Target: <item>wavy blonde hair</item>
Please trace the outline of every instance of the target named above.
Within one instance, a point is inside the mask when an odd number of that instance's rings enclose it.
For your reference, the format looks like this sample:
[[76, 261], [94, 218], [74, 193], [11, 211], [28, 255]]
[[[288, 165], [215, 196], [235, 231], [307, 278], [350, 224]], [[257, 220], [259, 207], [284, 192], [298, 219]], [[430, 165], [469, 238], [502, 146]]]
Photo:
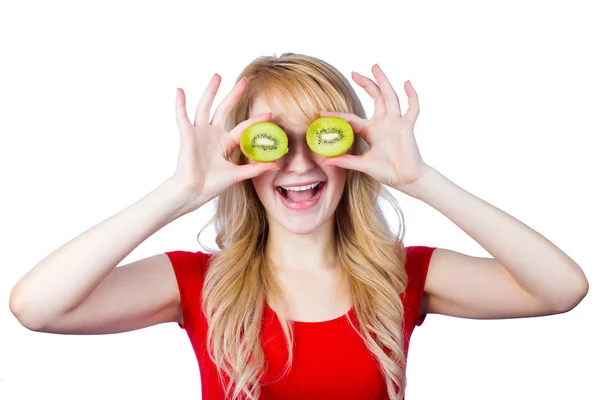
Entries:
[[[257, 400], [260, 396], [260, 381], [265, 371], [265, 359], [261, 343], [261, 323], [268, 292], [276, 302], [282, 299], [281, 291], [274, 278], [265, 249], [269, 229], [265, 210], [250, 179], [229, 188], [218, 197], [215, 215], [202, 229], [198, 235], [210, 224], [215, 223], [217, 251], [201, 246], [213, 253], [205, 278], [201, 303], [208, 322], [207, 346], [210, 357], [217, 366], [221, 383], [230, 397]], [[406, 386], [403, 323], [404, 311], [400, 296], [407, 286], [407, 276], [404, 266], [406, 255], [403, 243], [404, 231], [404, 216], [395, 198], [384, 186], [368, 175], [348, 169], [345, 187], [335, 214], [336, 262], [350, 283], [352, 300], [360, 329], [354, 327], [376, 359], [385, 380], [389, 399], [402, 399]], [[338, 70], [322, 60], [300, 54], [286, 53], [279, 56], [266, 56], [255, 59], [242, 71], [237, 80], [246, 77], [249, 85], [228, 119], [228, 130], [248, 118], [253, 99], [259, 95], [281, 100], [295, 117], [308, 124], [318, 117], [320, 110], [353, 113], [365, 119], [365, 111], [351, 85]], [[288, 358], [284, 374], [288, 373], [292, 364], [293, 322], [277, 312], [288, 345]], [[398, 217], [400, 228], [394, 235], [384, 216], [379, 199], [387, 200]], [[360, 154], [369, 147], [365, 141], [357, 137], [349, 153]], [[232, 162], [242, 164], [248, 162], [238, 147], [231, 157]]]

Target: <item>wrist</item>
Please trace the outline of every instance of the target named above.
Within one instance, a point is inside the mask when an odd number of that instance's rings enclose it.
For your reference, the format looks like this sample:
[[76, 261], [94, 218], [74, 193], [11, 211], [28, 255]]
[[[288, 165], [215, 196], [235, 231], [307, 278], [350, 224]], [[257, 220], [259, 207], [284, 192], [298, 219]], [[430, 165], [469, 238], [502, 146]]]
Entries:
[[[204, 202], [199, 199], [199, 194], [193, 193], [184, 187], [174, 178], [170, 177], [159, 186], [159, 190], [163, 193], [163, 198], [165, 199], [165, 203], [173, 212], [173, 220], [174, 220], [200, 207]], [[196, 206], [193, 204], [199, 204]]]
[[441, 177], [441, 174], [434, 168], [426, 164], [425, 164], [423, 168], [423, 172], [419, 178], [413, 182], [409, 184], [404, 185], [396, 189], [414, 198], [419, 200], [423, 200], [427, 192], [435, 185], [435, 181]]

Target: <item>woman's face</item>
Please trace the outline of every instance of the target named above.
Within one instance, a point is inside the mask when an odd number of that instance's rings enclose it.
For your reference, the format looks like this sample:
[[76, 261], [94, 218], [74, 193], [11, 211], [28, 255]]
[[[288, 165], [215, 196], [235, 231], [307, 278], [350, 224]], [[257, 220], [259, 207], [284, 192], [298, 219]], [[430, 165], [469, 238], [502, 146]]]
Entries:
[[[306, 142], [305, 135], [308, 126], [295, 120], [278, 102], [273, 101], [270, 107], [263, 97], [259, 96], [254, 101], [250, 111], [250, 117], [263, 113], [272, 112], [271, 122], [275, 123], [285, 131], [288, 137], [289, 152], [276, 161], [280, 166], [280, 170], [270, 171], [252, 179], [254, 187], [266, 211], [270, 226], [276, 223], [291, 232], [300, 234], [313, 232], [326, 221], [332, 217], [344, 190], [346, 170], [335, 166], [319, 166], [325, 158], [311, 151]], [[307, 190], [294, 191], [293, 187]], [[248, 163], [256, 163], [249, 158]], [[314, 184], [319, 184], [314, 189]]]

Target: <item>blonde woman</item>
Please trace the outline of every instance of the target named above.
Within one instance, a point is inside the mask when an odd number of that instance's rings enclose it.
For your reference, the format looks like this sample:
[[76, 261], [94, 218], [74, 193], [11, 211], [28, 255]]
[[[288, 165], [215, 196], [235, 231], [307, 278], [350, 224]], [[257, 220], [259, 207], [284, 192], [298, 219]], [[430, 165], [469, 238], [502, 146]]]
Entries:
[[[402, 399], [405, 392], [406, 357], [411, 334], [429, 312], [469, 318], [509, 318], [547, 315], [565, 312], [576, 306], [588, 292], [587, 278], [577, 264], [548, 240], [518, 220], [460, 188], [421, 159], [413, 130], [420, 110], [417, 94], [408, 80], [404, 85], [409, 108], [402, 113], [397, 94], [379, 66], [372, 66], [374, 80], [354, 72], [351, 78], [374, 99], [374, 114], [369, 120], [350, 84], [334, 67], [316, 58], [291, 53], [256, 59], [241, 72], [236, 84], [210, 118], [210, 110], [221, 81], [215, 73], [197, 106], [193, 122], [187, 117], [184, 90], [177, 89], [176, 116], [180, 137], [180, 149], [175, 174], [141, 200], [75, 238], [42, 260], [15, 285], [10, 298], [11, 309], [22, 325], [34, 331], [75, 334], [119, 333], [166, 322], [177, 322], [188, 334], [199, 364], [203, 399]], [[446, 216], [476, 241], [494, 258], [473, 257], [446, 249], [423, 246], [404, 247], [403, 213], [386, 186], [425, 202]], [[202, 206], [217, 197], [215, 222], [218, 250], [165, 252], [115, 268], [134, 248], [168, 223]], [[349, 121], [357, 136], [348, 154], [327, 159], [310, 151], [305, 139], [306, 127], [319, 116], [337, 116]], [[259, 163], [245, 157], [239, 150], [240, 135], [249, 125], [268, 120], [282, 127], [289, 139], [289, 152], [275, 162]], [[388, 200], [400, 217], [401, 229], [395, 234], [383, 216], [378, 199]]]

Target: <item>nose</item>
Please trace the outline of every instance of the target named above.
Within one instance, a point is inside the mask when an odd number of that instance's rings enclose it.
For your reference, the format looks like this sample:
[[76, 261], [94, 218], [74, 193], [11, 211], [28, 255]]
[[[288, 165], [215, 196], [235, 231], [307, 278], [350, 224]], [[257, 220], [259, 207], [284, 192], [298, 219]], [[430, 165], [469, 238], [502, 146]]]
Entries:
[[289, 142], [288, 146], [289, 150], [288, 153], [278, 160], [281, 170], [287, 173], [293, 173], [300, 175], [308, 173], [318, 165], [317, 160], [318, 155], [312, 152], [305, 140], [304, 137]]

